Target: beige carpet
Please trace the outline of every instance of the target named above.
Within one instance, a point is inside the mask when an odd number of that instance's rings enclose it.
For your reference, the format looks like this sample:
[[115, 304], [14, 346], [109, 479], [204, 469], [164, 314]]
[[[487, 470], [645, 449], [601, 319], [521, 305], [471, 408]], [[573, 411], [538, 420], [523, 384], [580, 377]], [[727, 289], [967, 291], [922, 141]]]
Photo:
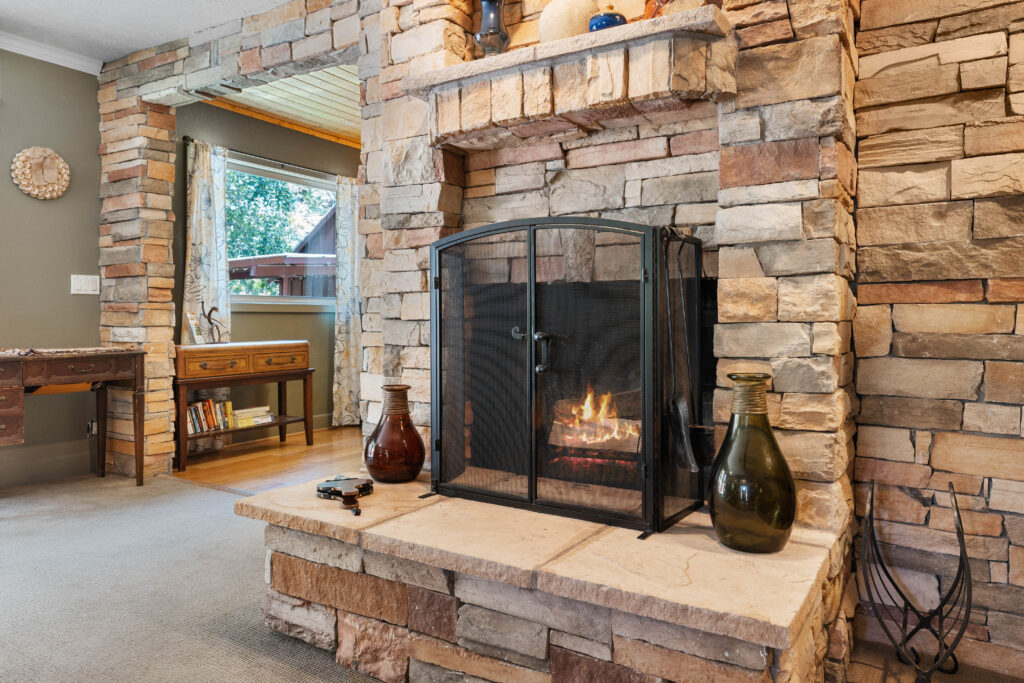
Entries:
[[0, 681], [370, 681], [337, 667], [331, 653], [271, 631], [263, 622], [258, 604], [265, 590], [263, 524], [232, 515], [233, 494], [196, 486], [167, 476], [154, 477], [141, 489], [124, 477], [87, 477], [0, 491]]

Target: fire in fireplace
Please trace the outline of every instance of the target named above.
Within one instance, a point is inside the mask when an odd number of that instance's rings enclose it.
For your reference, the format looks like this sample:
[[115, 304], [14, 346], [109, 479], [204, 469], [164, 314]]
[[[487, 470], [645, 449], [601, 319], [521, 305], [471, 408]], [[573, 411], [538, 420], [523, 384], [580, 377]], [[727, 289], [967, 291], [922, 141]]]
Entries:
[[700, 242], [671, 230], [591, 218], [548, 218], [503, 223], [469, 230], [432, 245], [432, 483], [434, 492], [547, 511], [650, 531], [662, 530], [702, 504], [711, 436], [703, 425], [704, 394], [714, 389], [701, 384], [708, 359], [701, 356], [709, 331], [702, 326]]

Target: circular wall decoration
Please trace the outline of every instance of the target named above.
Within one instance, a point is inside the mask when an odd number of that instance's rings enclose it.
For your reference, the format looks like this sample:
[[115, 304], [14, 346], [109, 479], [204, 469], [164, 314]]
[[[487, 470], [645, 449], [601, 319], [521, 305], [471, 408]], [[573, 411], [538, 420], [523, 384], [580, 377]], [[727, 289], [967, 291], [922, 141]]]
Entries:
[[58, 198], [66, 192], [70, 179], [69, 166], [59, 155], [50, 148], [34, 146], [21, 151], [14, 157], [11, 168], [13, 181], [24, 193], [41, 200]]

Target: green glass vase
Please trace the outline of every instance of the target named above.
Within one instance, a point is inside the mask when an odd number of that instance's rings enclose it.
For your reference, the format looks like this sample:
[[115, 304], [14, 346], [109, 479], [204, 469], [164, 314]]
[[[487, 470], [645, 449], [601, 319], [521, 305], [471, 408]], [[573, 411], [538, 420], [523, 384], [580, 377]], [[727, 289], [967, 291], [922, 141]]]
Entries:
[[711, 468], [709, 502], [712, 524], [719, 541], [727, 547], [746, 552], [769, 553], [781, 550], [789, 538], [796, 513], [796, 495], [794, 479], [774, 437], [767, 415], [766, 386], [771, 375], [759, 373], [734, 373], [727, 376], [733, 381], [732, 412], [727, 434]]

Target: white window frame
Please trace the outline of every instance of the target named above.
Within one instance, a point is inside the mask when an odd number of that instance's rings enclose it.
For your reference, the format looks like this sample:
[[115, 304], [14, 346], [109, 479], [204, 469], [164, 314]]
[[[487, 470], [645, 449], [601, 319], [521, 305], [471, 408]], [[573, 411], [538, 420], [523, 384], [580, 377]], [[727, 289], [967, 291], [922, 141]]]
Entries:
[[[293, 165], [235, 151], [229, 150], [227, 156], [227, 169], [248, 174], [261, 176], [333, 192], [337, 192], [337, 175]], [[231, 294], [230, 299], [232, 312], [247, 313], [334, 313], [336, 300], [330, 297], [275, 296], [243, 295]]]

